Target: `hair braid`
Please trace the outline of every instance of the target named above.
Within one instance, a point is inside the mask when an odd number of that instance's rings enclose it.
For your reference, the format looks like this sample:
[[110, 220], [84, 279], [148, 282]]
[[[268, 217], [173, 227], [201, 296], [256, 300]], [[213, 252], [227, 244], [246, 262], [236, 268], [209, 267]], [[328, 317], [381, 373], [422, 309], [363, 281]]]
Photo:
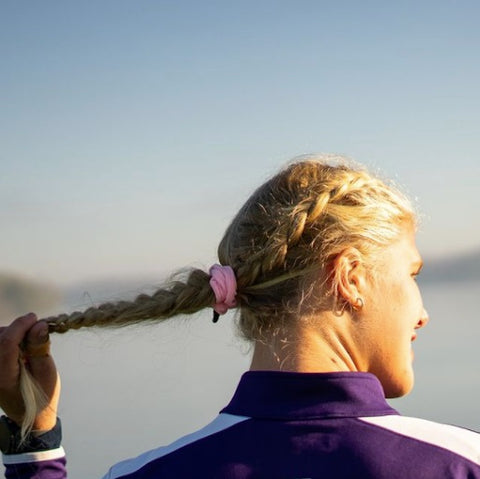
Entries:
[[209, 284], [210, 276], [203, 271], [197, 269], [191, 271], [186, 281], [174, 281], [163, 288], [158, 289], [153, 295], [141, 294], [133, 301], [108, 302], [96, 307], [91, 307], [83, 312], [74, 312], [70, 314], [62, 314], [55, 317], [46, 318], [51, 332], [63, 333], [73, 329], [79, 329], [85, 327], [118, 327], [145, 321], [163, 320], [179, 314], [192, 314], [212, 305], [214, 301], [214, 294]]

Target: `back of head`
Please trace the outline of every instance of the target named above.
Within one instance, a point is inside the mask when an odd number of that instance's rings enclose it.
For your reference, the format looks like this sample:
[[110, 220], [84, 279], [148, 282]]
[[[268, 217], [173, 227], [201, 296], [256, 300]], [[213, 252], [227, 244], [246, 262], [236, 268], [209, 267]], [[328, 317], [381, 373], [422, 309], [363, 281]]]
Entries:
[[257, 189], [237, 214], [228, 228], [219, 246], [218, 255], [221, 263], [233, 267], [238, 281], [237, 303], [240, 308], [240, 330], [247, 339], [260, 339], [284, 326], [295, 318], [330, 306], [336, 297], [335, 277], [329, 267], [332, 260], [347, 247], [356, 247], [368, 263], [374, 264], [377, 250], [397, 239], [406, 224], [416, 220], [410, 203], [398, 190], [370, 174], [363, 168], [350, 165], [342, 158], [317, 157], [294, 162]]

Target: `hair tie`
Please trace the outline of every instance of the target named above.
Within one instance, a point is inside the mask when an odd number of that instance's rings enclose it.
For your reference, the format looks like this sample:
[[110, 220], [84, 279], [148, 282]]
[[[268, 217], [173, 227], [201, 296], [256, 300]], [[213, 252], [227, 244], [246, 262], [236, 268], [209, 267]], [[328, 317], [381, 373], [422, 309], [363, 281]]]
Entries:
[[210, 268], [209, 273], [211, 278], [209, 283], [215, 295], [215, 303], [213, 306], [214, 311], [213, 322], [216, 323], [221, 315], [225, 314], [229, 309], [236, 306], [236, 300], [235, 300], [237, 284], [233, 269], [229, 266], [224, 266], [216, 264]]

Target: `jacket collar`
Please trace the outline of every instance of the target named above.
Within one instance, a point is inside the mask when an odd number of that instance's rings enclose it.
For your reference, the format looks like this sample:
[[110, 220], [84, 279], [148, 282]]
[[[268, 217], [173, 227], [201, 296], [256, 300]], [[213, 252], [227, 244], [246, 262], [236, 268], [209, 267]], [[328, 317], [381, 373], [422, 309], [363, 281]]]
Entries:
[[269, 419], [307, 419], [320, 418], [373, 416], [399, 414], [386, 402], [381, 384], [375, 376], [369, 373], [349, 372], [321, 373], [309, 373], [258, 371], [249, 371], [244, 374], [231, 401], [221, 412], [236, 415]]

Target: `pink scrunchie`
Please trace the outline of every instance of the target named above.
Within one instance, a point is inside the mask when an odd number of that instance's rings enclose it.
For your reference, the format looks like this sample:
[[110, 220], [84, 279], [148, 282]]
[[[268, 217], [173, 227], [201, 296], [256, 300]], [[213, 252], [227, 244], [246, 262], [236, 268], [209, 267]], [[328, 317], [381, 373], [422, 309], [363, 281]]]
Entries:
[[235, 298], [237, 285], [235, 275], [233, 269], [229, 266], [223, 266], [216, 264], [210, 268], [209, 273], [211, 276], [210, 285], [215, 295], [216, 301], [213, 307], [214, 311], [219, 314], [224, 314], [231, 308], [236, 306]]

